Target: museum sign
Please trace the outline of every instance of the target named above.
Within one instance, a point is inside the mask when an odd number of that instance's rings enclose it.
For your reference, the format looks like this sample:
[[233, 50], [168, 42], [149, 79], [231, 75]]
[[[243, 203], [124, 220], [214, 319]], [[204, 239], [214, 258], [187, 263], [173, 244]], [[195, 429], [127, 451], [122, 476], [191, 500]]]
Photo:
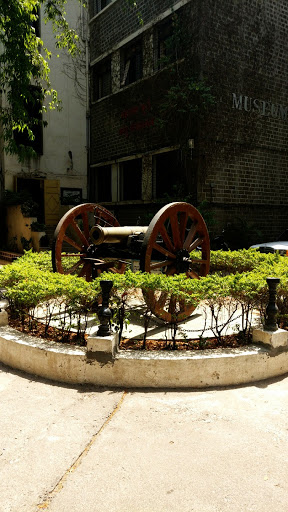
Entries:
[[261, 116], [270, 117], [284, 121], [288, 121], [288, 107], [283, 105], [274, 103], [256, 98], [251, 97], [244, 95], [237, 95], [236, 93], [232, 93], [232, 108], [238, 110], [243, 110], [247, 112], [253, 112], [257, 113]]

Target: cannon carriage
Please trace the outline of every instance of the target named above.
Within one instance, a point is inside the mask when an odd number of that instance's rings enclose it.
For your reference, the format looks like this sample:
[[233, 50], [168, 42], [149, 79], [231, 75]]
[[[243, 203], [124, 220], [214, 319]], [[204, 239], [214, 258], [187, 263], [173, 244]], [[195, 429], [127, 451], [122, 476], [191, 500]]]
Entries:
[[[104, 271], [111, 271], [117, 273], [123, 273], [129, 267], [131, 260], [140, 260], [140, 270], [147, 272], [160, 272], [169, 276], [185, 273], [188, 279], [192, 279], [207, 275], [210, 262], [210, 246], [208, 230], [203, 218], [197, 209], [190, 204], [182, 202], [175, 202], [166, 205], [157, 212], [148, 226], [120, 226], [114, 215], [102, 206], [92, 203], [88, 203], [77, 206], [68, 211], [59, 222], [55, 231], [52, 255], [53, 270], [65, 274], [75, 274], [89, 281], [97, 277]], [[158, 317], [170, 322], [177, 316], [177, 321], [181, 321], [190, 316], [194, 308], [191, 304], [187, 304], [173, 296], [168, 299], [168, 294], [151, 290], [144, 293], [145, 300], [150, 310]], [[191, 254], [196, 248], [199, 252], [199, 257], [192, 257]]]

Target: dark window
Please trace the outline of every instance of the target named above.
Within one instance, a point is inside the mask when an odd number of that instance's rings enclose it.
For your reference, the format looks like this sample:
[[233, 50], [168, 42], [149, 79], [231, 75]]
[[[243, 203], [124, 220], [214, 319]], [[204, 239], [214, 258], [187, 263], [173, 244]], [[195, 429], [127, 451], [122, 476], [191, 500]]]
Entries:
[[130, 84], [142, 78], [143, 70], [142, 44], [143, 42], [139, 41], [125, 48], [122, 52], [122, 73], [121, 86], [125, 86]]
[[111, 59], [106, 59], [106, 60], [94, 66], [93, 67], [92, 78], [93, 82], [92, 86], [93, 96], [93, 101], [96, 101], [101, 98], [110, 94], [111, 94]]
[[112, 202], [111, 184], [112, 186], [111, 179], [111, 165], [107, 165], [103, 166], [91, 170], [90, 196], [92, 201], [101, 202]]
[[155, 39], [156, 37], [155, 46], [156, 50], [155, 55], [155, 65], [156, 69], [160, 69], [171, 63], [181, 58], [183, 55], [181, 39], [181, 31], [180, 31], [178, 18], [174, 19], [170, 18], [157, 26], [156, 30]]
[[111, 0], [93, 0], [92, 9], [92, 15], [94, 16], [102, 10], [113, 1]]
[[173, 43], [172, 33], [173, 33], [172, 23], [170, 19], [169, 21], [159, 26], [157, 32], [157, 60], [158, 68], [160, 68], [167, 64], [170, 60], [174, 60]]
[[40, 88], [33, 86], [29, 87], [29, 94], [27, 98], [26, 107], [26, 111], [27, 121], [34, 119], [31, 127], [34, 137], [33, 141], [29, 137], [27, 129], [23, 131], [14, 131], [14, 139], [17, 145], [21, 145], [32, 148], [37, 154], [42, 155], [43, 153], [43, 132], [42, 109], [42, 94]]
[[120, 163], [120, 200], [137, 200], [141, 199], [142, 193], [142, 159], [135, 159]]
[[16, 177], [16, 184], [17, 192], [21, 192], [27, 194], [27, 198], [35, 203], [35, 211], [34, 213], [37, 218], [39, 222], [44, 222], [44, 184], [42, 179], [34, 179]]
[[174, 198], [178, 198], [187, 194], [187, 183], [184, 166], [182, 160], [180, 151], [170, 151], [153, 156], [153, 194], [154, 198], [161, 198], [165, 197]]

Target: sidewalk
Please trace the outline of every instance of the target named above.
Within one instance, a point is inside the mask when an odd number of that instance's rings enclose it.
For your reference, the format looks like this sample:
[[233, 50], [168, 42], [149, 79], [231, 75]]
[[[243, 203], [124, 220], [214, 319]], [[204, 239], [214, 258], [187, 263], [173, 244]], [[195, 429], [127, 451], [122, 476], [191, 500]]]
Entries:
[[288, 377], [244, 387], [216, 390], [182, 392], [106, 390], [83, 387], [76, 388], [48, 383], [0, 366], [0, 425], [1, 429], [0, 452], [0, 512], [7, 512], [128, 512], [272, 512], [287, 512], [288, 494], [287, 474], [288, 446]]

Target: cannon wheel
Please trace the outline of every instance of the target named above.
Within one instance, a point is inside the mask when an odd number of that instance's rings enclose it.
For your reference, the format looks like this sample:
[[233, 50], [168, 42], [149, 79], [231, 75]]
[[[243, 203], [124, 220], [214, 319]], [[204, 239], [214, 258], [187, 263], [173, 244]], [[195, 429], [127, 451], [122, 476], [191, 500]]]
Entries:
[[[84, 278], [88, 281], [92, 281], [92, 262], [88, 258], [96, 258], [91, 250], [90, 229], [96, 224], [103, 226], [120, 226], [115, 217], [107, 210], [101, 206], [93, 203], [86, 203], [70, 209], [62, 218], [57, 225], [54, 235], [54, 240], [52, 250], [52, 263], [54, 271], [64, 274], [74, 274]], [[107, 270], [123, 273], [125, 270], [125, 265], [119, 264], [115, 261], [108, 261], [99, 260], [93, 265], [98, 276], [102, 271]]]
[[[208, 275], [210, 261], [210, 247], [209, 236], [204, 219], [196, 208], [187, 203], [175, 202], [165, 206], [155, 215], [150, 224], [144, 238], [140, 263], [140, 270], [150, 272], [159, 271], [169, 276], [181, 273], [186, 273], [187, 278], [197, 278]], [[143, 292], [147, 305], [153, 314], [167, 322], [181, 322], [190, 316], [195, 307], [176, 297], [168, 297], [168, 293], [149, 290]], [[190, 258], [190, 253], [199, 248], [199, 258]]]

